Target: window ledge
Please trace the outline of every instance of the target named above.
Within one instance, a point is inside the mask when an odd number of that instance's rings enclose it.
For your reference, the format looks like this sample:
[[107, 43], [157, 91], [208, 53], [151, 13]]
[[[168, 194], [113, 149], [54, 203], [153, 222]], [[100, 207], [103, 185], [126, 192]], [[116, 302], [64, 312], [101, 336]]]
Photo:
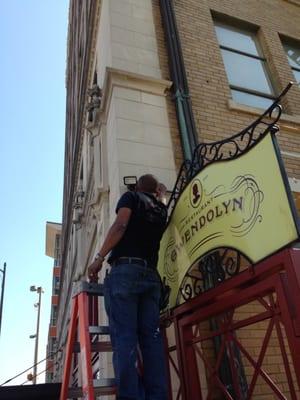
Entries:
[[[295, 132], [300, 133], [300, 115], [294, 116], [283, 113], [282, 114], [279, 123], [282, 128]], [[251, 107], [243, 104], [237, 103], [230, 99], [229, 101], [228, 99], [227, 105], [230, 111], [231, 110], [238, 111], [257, 116], [261, 115], [264, 110], [260, 108]], [[299, 125], [298, 126], [290, 125], [291, 124]]]

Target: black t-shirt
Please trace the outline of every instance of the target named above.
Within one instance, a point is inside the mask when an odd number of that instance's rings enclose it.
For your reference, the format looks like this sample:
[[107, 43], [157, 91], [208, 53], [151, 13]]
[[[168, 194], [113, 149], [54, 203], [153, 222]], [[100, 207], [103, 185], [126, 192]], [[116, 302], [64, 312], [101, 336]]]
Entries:
[[[109, 262], [111, 263], [120, 257], [137, 257], [147, 260], [148, 264], [153, 267], [157, 265], [159, 246], [161, 238], [165, 228], [167, 217], [167, 208], [152, 195], [148, 193], [132, 192], [128, 191], [121, 196], [116, 208], [116, 214], [120, 208], [128, 208], [132, 210], [131, 216], [125, 232], [121, 240], [113, 249], [109, 258]], [[155, 206], [156, 209], [162, 211], [153, 221], [146, 217], [146, 209], [149, 209], [149, 205]]]

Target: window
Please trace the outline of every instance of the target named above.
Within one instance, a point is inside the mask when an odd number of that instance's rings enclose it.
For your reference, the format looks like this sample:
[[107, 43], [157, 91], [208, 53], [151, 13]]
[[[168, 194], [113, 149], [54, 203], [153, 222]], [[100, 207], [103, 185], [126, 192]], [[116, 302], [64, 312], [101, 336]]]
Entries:
[[293, 45], [287, 44], [289, 43], [284, 43], [283, 46], [285, 51], [290, 65], [295, 77], [296, 82], [300, 82], [300, 44], [299, 46]]
[[50, 322], [51, 326], [56, 326], [57, 322], [57, 308], [58, 307], [54, 306], [53, 305], [52, 310]]
[[239, 29], [216, 22], [215, 25], [216, 32], [232, 94], [234, 101], [254, 107], [266, 109], [271, 105], [275, 97], [275, 94], [267, 71], [266, 60], [263, 56], [258, 44], [256, 36], [254, 32]]
[[59, 294], [60, 282], [60, 277], [56, 276], [54, 276], [53, 279], [53, 293], [54, 295], [58, 295]]
[[54, 255], [55, 259], [54, 262], [54, 266], [59, 266], [60, 262], [60, 239], [61, 235], [60, 234], [56, 234], [55, 239], [55, 246]]

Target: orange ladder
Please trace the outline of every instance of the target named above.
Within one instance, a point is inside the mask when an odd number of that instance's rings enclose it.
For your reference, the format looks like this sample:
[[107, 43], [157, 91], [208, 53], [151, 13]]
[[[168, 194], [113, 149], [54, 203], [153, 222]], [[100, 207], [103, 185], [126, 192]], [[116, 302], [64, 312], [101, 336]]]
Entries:
[[[98, 395], [111, 395], [116, 394], [115, 379], [103, 379], [93, 380], [92, 353], [98, 353], [111, 351], [111, 343], [107, 341], [91, 341], [91, 335], [94, 339], [101, 335], [109, 335], [109, 330], [108, 326], [90, 326], [89, 315], [89, 310], [92, 303], [96, 296], [103, 296], [103, 285], [95, 283], [81, 282], [76, 282], [73, 286], [71, 317], [69, 327], [62, 384], [60, 396], [60, 400], [80, 398], [87, 400], [95, 400]], [[81, 375], [82, 387], [69, 387], [70, 378], [72, 366], [73, 354], [80, 352]], [[79, 338], [79, 343], [75, 343], [77, 331]]]

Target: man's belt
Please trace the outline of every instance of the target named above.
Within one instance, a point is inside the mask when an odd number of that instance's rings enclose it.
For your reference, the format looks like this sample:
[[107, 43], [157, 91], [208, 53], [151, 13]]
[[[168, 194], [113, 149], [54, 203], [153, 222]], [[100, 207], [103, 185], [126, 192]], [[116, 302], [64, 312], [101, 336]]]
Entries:
[[139, 265], [153, 269], [155, 269], [155, 267], [154, 267], [147, 262], [147, 260], [141, 258], [133, 257], [120, 257], [113, 261], [112, 266], [114, 266], [118, 264], [132, 264]]

